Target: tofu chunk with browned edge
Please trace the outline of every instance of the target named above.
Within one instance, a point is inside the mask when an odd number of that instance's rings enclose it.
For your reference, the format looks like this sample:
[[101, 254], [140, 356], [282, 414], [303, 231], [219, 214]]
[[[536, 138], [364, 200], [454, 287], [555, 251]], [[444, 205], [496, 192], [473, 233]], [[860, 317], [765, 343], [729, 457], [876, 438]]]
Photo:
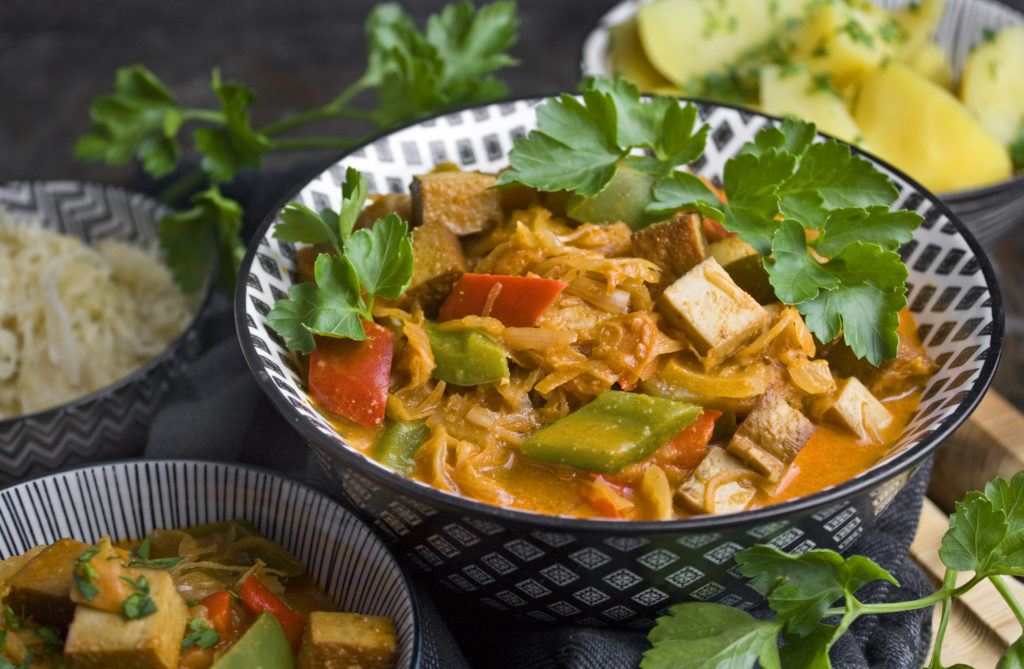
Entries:
[[341, 612], [314, 612], [309, 615], [307, 628], [301, 646], [298, 665], [299, 669], [388, 669], [394, 666], [397, 652], [395, 627], [393, 621], [387, 617]]
[[126, 568], [125, 577], [135, 580], [144, 575], [150, 583], [150, 594], [156, 606], [156, 612], [144, 618], [129, 620], [121, 614], [97, 610], [84, 605], [77, 606], [68, 634], [64, 652], [69, 669], [97, 669], [113, 667], [136, 669], [176, 669], [188, 618], [188, 607], [177, 590], [169, 572], [162, 569]]
[[676, 500], [691, 511], [697, 513], [730, 513], [745, 510], [751, 503], [757, 490], [752, 481], [757, 475], [740, 460], [719, 446], [711, 446], [701, 460], [677, 490], [675, 496]]
[[632, 233], [633, 255], [647, 259], [658, 265], [661, 270], [661, 276], [658, 284], [650, 287], [652, 297], [656, 298], [662, 294], [667, 287], [709, 256], [709, 249], [703, 228], [703, 220], [700, 214], [693, 212], [684, 212], [678, 214], [672, 219], [652, 225]]
[[768, 311], [735, 283], [713, 257], [709, 257], [693, 268], [666, 289], [659, 300], [658, 308], [670, 323], [684, 333], [707, 367], [717, 366], [744, 343], [762, 331], [770, 320]]
[[770, 395], [764, 396], [739, 426], [726, 447], [728, 451], [740, 459], [771, 483], [777, 482], [816, 430], [815, 424], [781, 397]]
[[435, 222], [443, 224], [459, 237], [484, 231], [502, 220], [501, 195], [497, 189], [490, 189], [497, 181], [496, 175], [452, 170], [446, 170], [415, 176], [411, 186], [413, 202], [413, 222], [416, 227]]
[[8, 581], [9, 590], [4, 602], [17, 614], [28, 617], [42, 625], [65, 629], [71, 623], [75, 607], [70, 598], [74, 562], [90, 545], [65, 537], [50, 545], [21, 567]]
[[399, 305], [407, 309], [415, 306], [421, 308], [429, 317], [433, 318], [449, 294], [454, 284], [468, 268], [467, 262], [461, 244], [455, 234], [441, 222], [430, 220], [413, 229], [414, 270], [409, 287], [400, 300]]
[[828, 398], [824, 404], [818, 407], [823, 420], [836, 424], [852, 432], [862, 439], [868, 439], [876, 443], [881, 441], [881, 432], [892, 423], [893, 417], [886, 407], [876, 398], [860, 380], [855, 377], [848, 377], [839, 383], [838, 390]]

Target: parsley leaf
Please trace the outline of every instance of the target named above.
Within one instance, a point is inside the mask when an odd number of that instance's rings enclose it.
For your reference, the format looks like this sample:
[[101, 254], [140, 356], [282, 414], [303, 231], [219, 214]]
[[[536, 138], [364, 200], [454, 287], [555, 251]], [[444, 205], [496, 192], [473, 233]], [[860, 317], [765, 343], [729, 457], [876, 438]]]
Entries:
[[194, 645], [197, 645], [203, 648], [210, 648], [216, 645], [220, 640], [218, 631], [209, 625], [206, 621], [201, 618], [193, 618], [188, 625], [189, 633], [182, 639], [180, 647], [183, 650]]
[[367, 338], [361, 320], [372, 320], [372, 303], [376, 296], [396, 298], [407, 288], [412, 277], [414, 261], [411, 235], [405, 222], [395, 214], [353, 233], [352, 229], [367, 195], [367, 180], [357, 170], [349, 168], [342, 191], [342, 204], [338, 213], [327, 211], [317, 215], [307, 208], [293, 203], [286, 208], [273, 236], [293, 242], [322, 243], [329, 240], [336, 253], [320, 253], [314, 264], [315, 283], [301, 283], [290, 286], [288, 299], [278, 300], [267, 317], [272, 328], [285, 338], [287, 347], [309, 354], [316, 347], [313, 334], [362, 340]]
[[78, 140], [74, 148], [75, 157], [90, 160], [104, 159], [108, 164], [121, 164], [137, 152], [145, 170], [157, 178], [174, 170], [180, 158], [181, 148], [176, 136], [185, 118], [185, 112], [172, 93], [151, 71], [140, 65], [118, 69], [115, 76], [114, 93], [100, 97], [89, 107], [93, 123], [91, 130]]
[[146, 576], [141, 575], [135, 580], [123, 576], [119, 577], [137, 590], [122, 602], [122, 611], [127, 619], [132, 620], [144, 618], [157, 612], [157, 607], [151, 596], [151, 586]]
[[767, 597], [770, 605], [786, 623], [788, 630], [802, 636], [814, 633], [821, 619], [831, 604], [844, 597], [853, 594], [868, 582], [881, 579], [898, 585], [895, 579], [886, 571], [868, 558], [855, 555], [846, 559], [834, 551], [815, 549], [800, 555], [791, 555], [769, 546], [757, 546], [737, 553], [736, 560], [742, 573], [751, 578], [750, 586]]
[[1009, 483], [999, 478], [989, 483], [984, 492], [974, 491], [967, 494], [962, 502], [957, 502], [955, 512], [950, 518], [950, 529], [943, 538], [940, 557], [945, 565], [957, 571], [973, 571], [984, 577], [994, 572], [1005, 574], [1024, 575], [1024, 471], [1014, 476]]
[[252, 130], [249, 109], [255, 99], [255, 94], [242, 84], [222, 81], [219, 69], [213, 70], [211, 87], [220, 100], [225, 122], [223, 126], [199, 128], [195, 133], [195, 144], [197, 149], [204, 154], [202, 165], [214, 180], [221, 182], [230, 182], [241, 168], [260, 168], [262, 154], [270, 148], [269, 138]]
[[158, 222], [158, 235], [168, 263], [173, 270], [175, 279], [185, 292], [195, 292], [201, 288], [215, 265], [219, 267], [218, 286], [227, 291], [233, 283], [237, 268], [246, 250], [239, 236], [242, 224], [243, 210], [237, 202], [224, 196], [215, 184], [191, 197], [192, 208], [167, 215]]
[[668, 616], [659, 617], [648, 636], [653, 648], [645, 652], [640, 669], [693, 669], [711, 667], [753, 667], [757, 660], [764, 669], [781, 669], [776, 639], [782, 626], [778, 621], [760, 621], [744, 611], [717, 604], [691, 603], [670, 607]]
[[98, 579], [98, 574], [89, 562], [93, 558], [97, 556], [99, 552], [99, 548], [98, 544], [93, 544], [75, 559], [73, 563], [72, 577], [73, 581], [86, 601], [94, 599], [99, 593], [99, 589], [94, 582]]

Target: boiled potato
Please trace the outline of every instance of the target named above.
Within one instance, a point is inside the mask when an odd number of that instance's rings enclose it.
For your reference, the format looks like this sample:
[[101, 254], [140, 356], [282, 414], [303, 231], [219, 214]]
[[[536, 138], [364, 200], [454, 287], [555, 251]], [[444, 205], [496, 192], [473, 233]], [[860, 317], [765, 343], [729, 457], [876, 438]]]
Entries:
[[852, 0], [834, 0], [816, 5], [801, 28], [796, 29], [791, 60], [807, 64], [813, 73], [827, 74], [838, 88], [863, 81], [868, 75], [893, 56], [898, 34], [887, 12], [869, 3]]
[[670, 82], [651, 65], [644, 52], [637, 30], [636, 18], [632, 17], [626, 21], [610, 28], [610, 64], [614, 75], [623, 77], [633, 82], [645, 93], [670, 86]]
[[877, 155], [906, 172], [931, 190], [940, 193], [987, 185], [1008, 178], [1011, 173], [1011, 163], [1007, 152], [948, 91], [903, 65], [893, 63], [876, 71], [865, 82], [853, 108], [853, 117], [861, 129], [866, 141]]
[[1015, 26], [1003, 30], [992, 39], [981, 43], [970, 53], [963, 69], [961, 81], [961, 95], [967, 108], [977, 117], [983, 127], [1003, 146], [1007, 146], [1017, 138], [1024, 115], [1024, 27]]
[[696, 84], [708, 74], [722, 71], [745, 53], [766, 43], [791, 19], [802, 16], [808, 0], [687, 0], [659, 0], [639, 6], [637, 13], [637, 29], [648, 60], [665, 78], [684, 90], [694, 90]]
[[760, 105], [763, 112], [778, 116], [792, 116], [814, 122], [819, 130], [832, 135], [849, 143], [858, 144], [863, 143], [863, 137], [847, 108], [845, 99], [833, 89], [824, 88], [817, 84], [815, 78], [805, 66], [785, 67], [771, 65], [762, 67], [760, 79]]
[[953, 75], [951, 63], [943, 49], [933, 42], [925, 42], [919, 46], [917, 50], [905, 57], [903, 62], [911, 69], [936, 83], [945, 89], [951, 91], [953, 90]]
[[911, 2], [905, 6], [893, 11], [892, 16], [899, 29], [901, 42], [897, 49], [897, 55], [904, 63], [918, 51], [923, 45], [931, 43], [931, 38], [937, 27], [945, 8], [945, 0], [921, 0], [917, 2]]

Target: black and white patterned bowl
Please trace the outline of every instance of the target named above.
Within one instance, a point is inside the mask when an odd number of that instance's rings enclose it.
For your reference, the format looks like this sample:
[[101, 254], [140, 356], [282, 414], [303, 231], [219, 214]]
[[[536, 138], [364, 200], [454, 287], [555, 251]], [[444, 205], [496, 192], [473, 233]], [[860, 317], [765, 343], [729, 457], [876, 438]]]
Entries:
[[[1024, 171], [1019, 171], [1008, 180], [984, 187], [944, 193], [940, 196], [983, 246], [988, 249], [999, 239], [1024, 222]], [[935, 40], [949, 58], [954, 74], [957, 79], [972, 48], [985, 39], [986, 30], [999, 30], [1009, 26], [1024, 26], [1024, 16], [1010, 7], [995, 0], [945, 0], [945, 10], [934, 35]], [[584, 40], [580, 65], [583, 76], [611, 75], [609, 27], [621, 23], [635, 14], [638, 6], [652, 0], [622, 0], [610, 8], [600, 19]], [[914, 0], [870, 0], [875, 4], [889, 10], [910, 4]]]
[[[556, 517], [497, 507], [449, 494], [400, 476], [360, 454], [318, 413], [307, 392], [296, 358], [267, 324], [266, 313], [295, 280], [295, 247], [272, 237], [277, 212], [271, 213], [255, 236], [244, 261], [235, 299], [236, 324], [244, 353], [258, 382], [287, 420], [300, 431], [351, 504], [387, 538], [397, 555], [461, 596], [537, 620], [648, 627], [668, 605], [681, 600], [711, 600], [750, 608], [761, 600], [733, 568], [733, 553], [755, 543], [769, 543], [791, 552], [823, 547], [849, 552], [870, 535], [877, 518], [909, 477], [973, 409], [992, 380], [1003, 342], [1003, 311], [993, 271], [980, 247], [944, 203], [901, 174], [879, 163], [893, 178], [900, 192], [897, 206], [921, 212], [925, 222], [901, 252], [910, 270], [909, 304], [928, 350], [941, 367], [925, 389], [919, 411], [885, 460], [855, 479], [820, 493], [767, 508], [729, 515], [656, 522], [630, 522]], [[412, 176], [448, 160], [467, 168], [493, 172], [503, 167], [512, 142], [535, 126], [535, 101], [521, 100], [464, 110], [399, 130], [355, 151], [300, 188], [292, 198], [315, 210], [339, 207], [342, 177], [349, 166], [362, 170], [376, 192], [405, 192]], [[707, 151], [695, 170], [715, 178], [721, 174], [724, 162], [773, 119], [731, 107], [700, 104], [700, 115], [711, 127]]]
[[180, 460], [138, 460], [95, 465], [56, 473], [0, 489], [0, 560], [26, 552], [31, 547], [67, 537], [90, 543], [108, 535], [115, 540], [141, 537], [154, 528], [169, 528], [212, 522], [243, 520], [299, 558], [306, 565], [308, 573], [345, 611], [391, 617], [395, 622], [399, 655], [396, 669], [412, 669], [419, 665], [421, 641], [417, 604], [404, 571], [385, 546], [366, 525], [332, 499], [308, 487], [274, 473], [235, 464]]
[[[101, 389], [65, 404], [26, 415], [0, 420], [0, 487], [29, 477], [87, 463], [128, 457], [140, 454], [145, 444], [150, 422], [188, 360], [198, 352], [196, 327], [209, 294], [208, 288], [196, 297], [195, 313], [185, 331], [160, 354], [130, 374]], [[113, 239], [148, 247], [157, 241], [157, 222], [169, 209], [145, 195], [106, 185], [73, 181], [26, 181], [0, 184], [0, 208], [19, 221], [32, 222], [65, 234], [75, 235], [90, 243]], [[20, 299], [16, 296], [4, 296], [0, 299]]]

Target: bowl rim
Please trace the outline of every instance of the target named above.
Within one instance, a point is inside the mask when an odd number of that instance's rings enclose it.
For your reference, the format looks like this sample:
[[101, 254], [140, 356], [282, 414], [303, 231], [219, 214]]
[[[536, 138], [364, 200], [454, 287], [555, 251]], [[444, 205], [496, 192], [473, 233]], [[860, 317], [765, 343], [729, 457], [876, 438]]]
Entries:
[[[499, 506], [443, 491], [400, 475], [376, 463], [353, 447], [344, 448], [326, 437], [305, 420], [278, 390], [276, 384], [263, 369], [262, 358], [251, 340], [247, 323], [246, 308], [247, 280], [259, 248], [284, 205], [294, 200], [310, 181], [299, 184], [266, 213], [250, 239], [240, 267], [233, 303], [236, 332], [246, 362], [261, 389], [311, 448], [354, 470], [374, 483], [414, 499], [421, 499], [438, 508], [463, 516], [481, 516], [507, 527], [525, 527], [531, 530], [584, 535], [605, 534], [613, 530], [618, 535], [655, 535], [705, 532], [777, 521], [784, 518], [804, 515], [857, 497], [919, 466], [973, 412], [991, 384], [1003, 352], [1005, 336], [1005, 318], [1003, 300], [994, 269], [982, 246], [959, 218], [943, 200], [902, 171], [871, 154], [851, 146], [853, 152], [883, 167], [917, 190], [940, 210], [975, 255], [988, 290], [992, 313], [990, 354], [984, 360], [974, 385], [966, 390], [958, 412], [947, 417], [921, 441], [857, 476], [815, 493], [766, 506], [728, 514], [694, 516], [680, 519], [652, 521], [621, 520], [553, 515]], [[529, 95], [461, 107], [392, 128], [340, 154], [315, 178], [353, 154], [363, 150], [384, 138], [422, 123], [483, 107], [520, 103], [536, 106], [562, 93], [540, 96]], [[681, 104], [692, 103], [706, 108], [725, 107], [740, 113], [779, 121], [783, 119], [740, 106], [694, 98], [677, 98]]]
[[281, 472], [247, 463], [189, 458], [127, 458], [82, 465], [21, 480], [6, 486], [0, 486], [0, 493], [6, 493], [22, 487], [29, 488], [37, 486], [44, 481], [72, 476], [79, 472], [124, 466], [138, 468], [153, 465], [189, 466], [194, 465], [205, 467], [212, 466], [254, 472], [295, 486], [306, 494], [319, 496], [334, 504], [347, 518], [367, 532], [392, 559], [393, 565], [398, 571], [407, 593], [412, 612], [413, 626], [410, 668], [415, 669], [422, 665], [424, 638], [424, 614], [407, 566], [394, 553], [381, 536], [354, 511], [337, 498], [301, 480], [296, 479]]
[[[610, 18], [620, 13], [625, 13], [625, 7], [632, 5], [635, 9], [629, 16], [636, 16], [635, 8], [642, 4], [647, 4], [651, 0], [614, 0], [585, 34], [580, 42], [578, 65], [578, 70], [581, 78], [597, 76], [613, 76], [614, 73], [605, 72], [606, 68], [602, 67], [602, 72], [596, 74], [590, 71], [591, 65], [606, 64], [611, 43], [607, 38], [607, 33], [612, 24]], [[962, 201], [989, 196], [1018, 188], [1024, 189], [1024, 167], [1020, 167], [1006, 180], [975, 187], [938, 192], [926, 191], [944, 200]], [[1024, 13], [1015, 6], [994, 0], [962, 0], [967, 4], [974, 2], [987, 7], [994, 7], [1019, 21], [1020, 25], [1024, 27]], [[774, 116], [743, 106], [706, 100], [711, 104], [730, 107], [764, 116]], [[887, 165], [883, 160], [867, 152], [862, 152]], [[679, 98], [686, 100], [697, 100], [700, 98]], [[913, 0], [907, 0], [907, 4], [913, 4]], [[603, 46], [601, 53], [596, 51]], [[595, 57], [599, 63], [594, 62]]]
[[[127, 374], [87, 394], [79, 396], [67, 402], [28, 413], [0, 419], [0, 431], [22, 421], [48, 421], [57, 415], [100, 400], [106, 395], [117, 392], [163, 365], [180, 350], [188, 350], [188, 341], [206, 319], [215, 291], [215, 278], [217, 274], [217, 264], [215, 264], [202, 290], [194, 312], [182, 332], [157, 354], [140, 366], [135, 368]], [[154, 210], [164, 215], [174, 211], [172, 207], [145, 193], [113, 184], [92, 181], [69, 179], [19, 179], [0, 182], [0, 189], [10, 186], [26, 184], [31, 186], [51, 184], [83, 185], [105, 191], [121, 192], [130, 199], [145, 200], [157, 205]]]

